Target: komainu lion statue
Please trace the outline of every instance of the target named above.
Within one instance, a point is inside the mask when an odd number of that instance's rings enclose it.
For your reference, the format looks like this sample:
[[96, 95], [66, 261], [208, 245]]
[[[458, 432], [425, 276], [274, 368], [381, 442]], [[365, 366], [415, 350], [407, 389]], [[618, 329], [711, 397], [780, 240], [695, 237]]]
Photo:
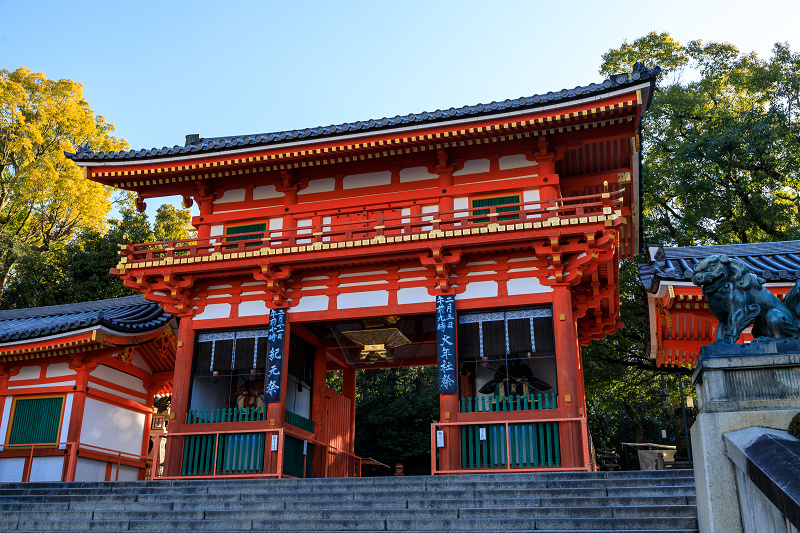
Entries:
[[761, 285], [766, 282], [752, 273], [743, 263], [729, 259], [726, 255], [712, 255], [701, 261], [694, 270], [692, 282], [700, 287], [707, 300], [710, 312], [719, 320], [716, 339], [713, 344], [732, 344], [736, 342], [741, 332], [751, 324], [754, 342], [793, 339], [800, 339], [800, 279], [782, 302], [773, 294]]

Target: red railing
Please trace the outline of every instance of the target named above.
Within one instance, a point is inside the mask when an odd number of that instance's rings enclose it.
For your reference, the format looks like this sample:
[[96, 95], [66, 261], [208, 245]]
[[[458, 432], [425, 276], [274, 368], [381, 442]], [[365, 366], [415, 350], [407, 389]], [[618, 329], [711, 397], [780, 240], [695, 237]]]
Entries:
[[578, 471], [590, 469], [588, 449], [588, 432], [585, 418], [534, 418], [519, 420], [489, 419], [484, 420], [432, 423], [431, 428], [431, 474], [460, 474], [490, 472]]
[[17, 458], [24, 458], [24, 463], [20, 481], [29, 483], [35, 459], [54, 457], [62, 457], [63, 461], [60, 479], [51, 481], [71, 482], [75, 480], [78, 457], [105, 462], [112, 465], [116, 465], [116, 472], [113, 481], [119, 480], [120, 466], [132, 466], [146, 471], [149, 466], [149, 457], [78, 442], [59, 442], [50, 443], [0, 444], [0, 459]]
[[[173, 433], [158, 435], [152, 458], [153, 470], [152, 479], [200, 479], [294, 477], [283, 472], [286, 458], [286, 436], [293, 436], [325, 451], [323, 477], [361, 477], [362, 458], [348, 452], [334, 448], [316, 440], [304, 438], [282, 428], [272, 429]], [[303, 477], [309, 475], [303, 461]], [[168, 446], [162, 446], [162, 439], [167, 440]], [[179, 464], [171, 464], [172, 460]]]
[[[318, 225], [199, 239], [191, 239], [122, 245], [121, 254], [127, 264], [165, 259], [179, 259], [217, 253], [231, 254], [264, 249], [292, 248], [305, 246], [306, 250], [323, 249], [325, 245], [357, 241], [368, 244], [417, 240], [422, 233], [434, 238], [449, 236], [456, 237], [480, 232], [481, 228], [495, 224], [512, 225], [516, 230], [529, 229], [528, 223], [554, 224], [561, 219], [578, 219], [578, 223], [587, 222], [590, 217], [610, 215], [624, 203], [623, 188], [617, 191], [545, 201], [526, 202], [425, 213], [411, 214], [343, 222], [333, 222]], [[409, 206], [395, 206], [400, 209]]]

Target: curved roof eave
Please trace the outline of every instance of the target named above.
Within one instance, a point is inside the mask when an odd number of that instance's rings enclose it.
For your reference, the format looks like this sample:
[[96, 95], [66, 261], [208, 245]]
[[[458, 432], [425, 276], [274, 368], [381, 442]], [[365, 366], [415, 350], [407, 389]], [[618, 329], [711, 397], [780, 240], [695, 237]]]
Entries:
[[[435, 124], [462, 123], [493, 117], [511, 116], [535, 110], [562, 107], [583, 101], [644, 88], [652, 88], [661, 69], [657, 66], [650, 69], [638, 63], [631, 74], [616, 74], [598, 84], [594, 83], [584, 86], [498, 102], [426, 112], [335, 125], [259, 134], [198, 139], [195, 143], [180, 146], [112, 152], [95, 152], [87, 145], [80, 147], [77, 153], [64, 152], [66, 156], [82, 166], [110, 166], [127, 164], [131, 162], [150, 162], [201, 157], [224, 152], [249, 152], [275, 146], [290, 146], [341, 137], [353, 138], [383, 131], [407, 131]], [[649, 103], [649, 93], [644, 100], [645, 108]]]
[[800, 241], [793, 241], [685, 247], [665, 247], [659, 248], [664, 254], [639, 265], [639, 276], [645, 290], [653, 294], [657, 293], [662, 282], [674, 283], [681, 282], [691, 283], [695, 265], [708, 256], [723, 254], [746, 265], [751, 272], [770, 283], [794, 283], [800, 280]]

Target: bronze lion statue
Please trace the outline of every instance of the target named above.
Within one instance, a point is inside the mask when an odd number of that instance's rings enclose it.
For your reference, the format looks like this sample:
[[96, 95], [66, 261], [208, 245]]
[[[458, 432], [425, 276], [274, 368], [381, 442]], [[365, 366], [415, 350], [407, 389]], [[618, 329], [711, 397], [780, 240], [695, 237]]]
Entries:
[[707, 300], [710, 312], [719, 320], [716, 339], [713, 344], [732, 344], [736, 342], [741, 332], [751, 324], [754, 342], [800, 338], [800, 319], [798, 315], [800, 300], [800, 279], [782, 302], [763, 286], [764, 280], [753, 274], [743, 263], [729, 259], [726, 255], [712, 255], [701, 261], [694, 270], [692, 282], [700, 287]]

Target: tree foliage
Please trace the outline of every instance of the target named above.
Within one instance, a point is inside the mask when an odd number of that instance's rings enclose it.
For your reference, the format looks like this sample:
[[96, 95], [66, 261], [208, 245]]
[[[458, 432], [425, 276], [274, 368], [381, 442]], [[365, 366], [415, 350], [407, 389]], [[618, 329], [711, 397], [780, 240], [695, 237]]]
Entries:
[[2, 302], [2, 308], [19, 308], [70, 303], [125, 296], [135, 294], [124, 287], [121, 281], [108, 273], [119, 261], [119, 245], [127, 239], [136, 242], [150, 242], [158, 240], [175, 240], [189, 238], [190, 212], [166, 204], [160, 207], [152, 226], [146, 214], [137, 212], [132, 195], [126, 193], [121, 195], [118, 201], [119, 218], [109, 220], [106, 231], [91, 229], [82, 232], [69, 242], [56, 244], [48, 249], [28, 253], [21, 257], [7, 286]]
[[665, 33], [651, 33], [605, 54], [600, 70], [604, 74], [630, 70], [635, 60], [659, 65], [664, 70], [650, 108], [643, 118], [644, 158], [642, 185], [644, 230], [647, 241], [680, 246], [790, 240], [800, 237], [800, 54], [792, 53], [787, 44], [776, 44], [770, 59], [761, 59], [754, 53], [742, 53], [732, 44], [695, 41], [682, 45]]
[[355, 453], [362, 457], [370, 457], [392, 466], [398, 462], [404, 464], [406, 475], [430, 474], [430, 423], [439, 419], [439, 399], [436, 384], [436, 367], [405, 367], [397, 368], [359, 370], [356, 377], [357, 392]]
[[[71, 80], [50, 80], [23, 67], [14, 71], [0, 70], [0, 295], [8, 283], [16, 264], [30, 252], [55, 251], [81, 231], [101, 231], [110, 207], [110, 191], [101, 185], [83, 178], [81, 170], [64, 155], [65, 151], [74, 152], [78, 146], [88, 143], [96, 150], [118, 150], [127, 148], [125, 141], [112, 136], [114, 127], [101, 116], [95, 116], [82, 94], [82, 85]], [[35, 255], [26, 262], [36, 261]]]

